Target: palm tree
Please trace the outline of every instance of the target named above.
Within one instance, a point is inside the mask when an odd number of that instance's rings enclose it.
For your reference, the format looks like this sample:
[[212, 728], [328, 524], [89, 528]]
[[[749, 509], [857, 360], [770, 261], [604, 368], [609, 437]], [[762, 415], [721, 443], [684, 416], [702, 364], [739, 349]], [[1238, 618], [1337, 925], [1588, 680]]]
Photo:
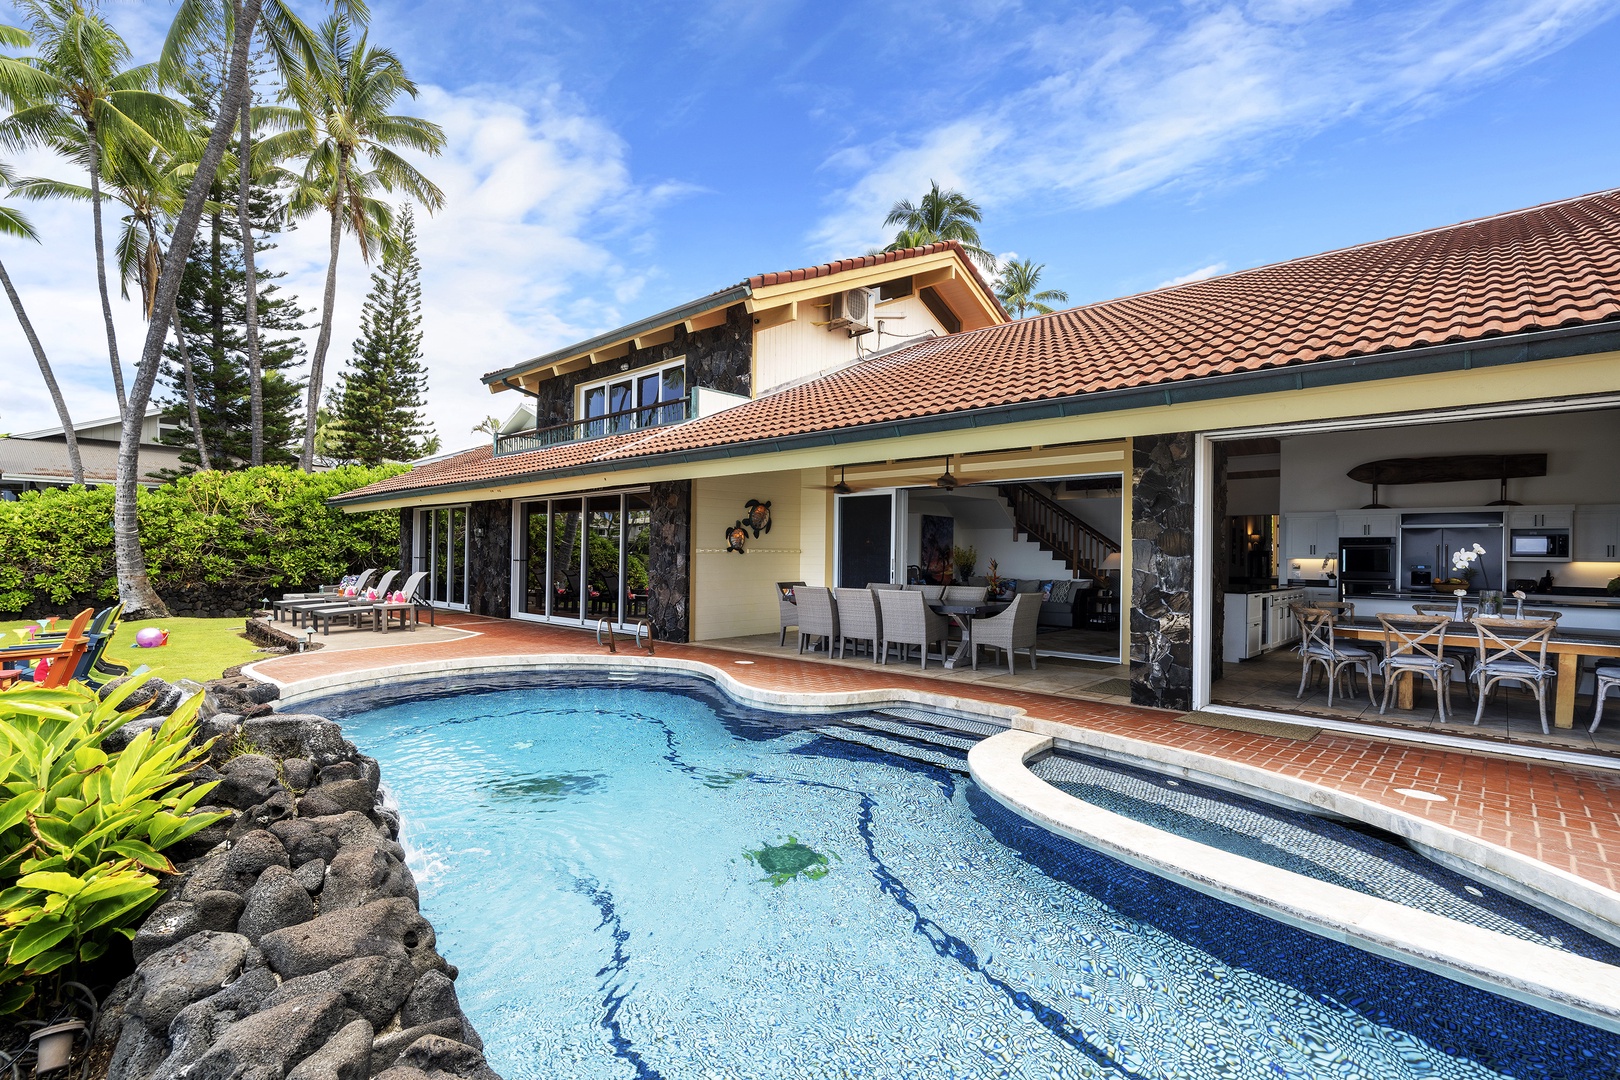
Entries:
[[395, 53], [371, 46], [363, 32], [354, 40], [352, 21], [339, 13], [324, 22], [317, 33], [317, 55], [288, 85], [286, 93], [296, 107], [266, 110], [266, 120], [285, 129], [266, 140], [260, 152], [272, 160], [303, 160], [301, 174], [286, 174], [295, 184], [290, 210], [298, 217], [325, 211], [329, 226], [329, 255], [320, 328], [310, 367], [301, 468], [312, 469], [324, 363], [331, 336], [340, 245], [344, 230], [352, 233], [366, 262], [379, 245], [391, 242], [393, 212], [376, 194], [399, 191], [433, 211], [443, 205], [443, 192], [395, 151], [397, 146], [436, 156], [446, 143], [442, 128], [426, 120], [387, 112], [402, 93], [414, 97], [417, 90]]
[[118, 585], [126, 616], [132, 619], [167, 615], [167, 609], [152, 587], [140, 541], [138, 513], [139, 447], [145, 408], [154, 385], [184, 269], [215, 174], [223, 162], [236, 114], [248, 93], [251, 38], [263, 0], [232, 0], [235, 16], [221, 115], [213, 124], [180, 209], [174, 219], [169, 246], [160, 260], [152, 311], [124, 418], [120, 437], [113, 521]]
[[[253, 95], [251, 89], [240, 110], [236, 215], [243, 253], [246, 293], [245, 327], [250, 389], [250, 465], [262, 465], [264, 444], [262, 358], [260, 343], [255, 251], [250, 210], [253, 178], [272, 169], [275, 163], [255, 155]], [[187, 57], [210, 35], [231, 39], [236, 5], [219, 0], [182, 0], [164, 45], [159, 67], [168, 78], [179, 78], [184, 72]], [[317, 56], [316, 37], [283, 0], [271, 0], [263, 6], [259, 27], [284, 84], [291, 83], [304, 69], [314, 66]], [[333, 0], [335, 10], [363, 23], [370, 14], [363, 0]]]
[[17, 0], [40, 51], [32, 64], [47, 81], [0, 126], [0, 137], [9, 145], [47, 145], [88, 171], [97, 275], [115, 392], [121, 413], [127, 413], [127, 402], [107, 283], [101, 205], [102, 164], [109, 150], [158, 151], [192, 119], [190, 109], [159, 92], [156, 65], [126, 67], [131, 57], [129, 48], [106, 20], [78, 0]]
[[981, 247], [977, 225], [981, 220], [981, 210], [977, 203], [957, 190], [942, 190], [937, 182], [931, 182], [931, 188], [917, 204], [906, 198], [896, 202], [885, 219], [885, 225], [900, 225], [902, 230], [885, 251], [895, 251], [942, 241], [954, 240], [960, 243], [969, 256], [983, 268], [990, 269], [994, 264], [994, 257]]
[[[84, 485], [84, 473], [75, 430], [66, 403], [47, 356], [4, 265], [0, 261], [0, 280], [37, 362], [63, 428], [74, 484]], [[30, 64], [8, 56], [0, 56], [0, 99], [14, 105], [20, 100], [28, 100], [43, 88], [39, 73]], [[38, 236], [30, 222], [14, 208], [0, 204], [0, 235], [38, 241]], [[20, 28], [0, 24], [0, 46], [8, 48], [26, 48], [32, 43], [29, 35]], [[8, 166], [0, 162], [0, 183], [9, 187], [13, 182], [13, 175]]]
[[1031, 314], [1050, 314], [1054, 309], [1051, 305], [1055, 303], [1067, 303], [1069, 299], [1066, 291], [1054, 289], [1038, 290], [1039, 282], [1045, 264], [1033, 264], [1031, 259], [1014, 260], [1003, 263], [997, 289], [997, 296], [1004, 308], [1016, 318], [1022, 319]]

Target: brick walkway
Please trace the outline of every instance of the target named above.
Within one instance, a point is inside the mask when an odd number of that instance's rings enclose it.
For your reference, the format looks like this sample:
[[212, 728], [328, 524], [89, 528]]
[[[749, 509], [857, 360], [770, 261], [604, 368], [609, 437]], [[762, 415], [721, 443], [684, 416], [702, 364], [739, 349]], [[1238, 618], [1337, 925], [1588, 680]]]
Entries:
[[[702, 647], [658, 643], [657, 654], [713, 664], [749, 686], [778, 691], [831, 692], [899, 688], [1023, 707], [1032, 717], [1118, 734], [1236, 761], [1354, 794], [1474, 835], [1612, 889], [1620, 888], [1620, 774], [1324, 732], [1306, 742], [1193, 725], [1160, 711], [908, 676], [892, 670], [867, 670], [760, 656], [749, 666], [737, 665], [738, 653]], [[594, 638], [588, 633], [507, 620], [442, 615], [439, 623], [477, 631], [480, 636], [442, 643], [410, 643], [396, 631], [385, 648], [318, 651], [262, 661], [255, 670], [278, 681], [287, 682], [393, 664], [483, 656], [596, 652]], [[1396, 788], [1412, 788], [1447, 796], [1447, 802], [1431, 802], [1398, 794]], [[632, 646], [620, 652], [631, 660], [636, 652]]]

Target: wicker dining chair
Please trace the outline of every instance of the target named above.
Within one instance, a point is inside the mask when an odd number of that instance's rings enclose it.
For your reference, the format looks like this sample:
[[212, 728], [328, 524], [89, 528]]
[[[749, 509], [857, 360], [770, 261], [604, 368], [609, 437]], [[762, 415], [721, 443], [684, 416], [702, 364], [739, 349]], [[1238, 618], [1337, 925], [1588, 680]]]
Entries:
[[1594, 718], [1588, 732], [1595, 732], [1600, 724], [1602, 719], [1606, 697], [1609, 691], [1620, 686], [1620, 661], [1607, 660], [1599, 663], [1594, 672], [1596, 683], [1595, 689], [1596, 707]]
[[1336, 642], [1334, 634], [1335, 614], [1329, 610], [1315, 608], [1296, 602], [1289, 605], [1302, 630], [1302, 639], [1298, 649], [1302, 659], [1302, 678], [1296, 698], [1302, 697], [1315, 667], [1321, 666], [1327, 681], [1328, 707], [1332, 707], [1335, 689], [1340, 677], [1348, 673], [1350, 677], [1347, 689], [1348, 697], [1355, 698], [1354, 672], [1360, 670], [1366, 674], [1370, 698], [1377, 661], [1371, 650]]
[[1549, 734], [1545, 702], [1555, 673], [1546, 661], [1547, 644], [1556, 624], [1556, 620], [1479, 616], [1472, 620], [1478, 636], [1479, 660], [1474, 672], [1478, 696], [1475, 725], [1480, 723], [1489, 692], [1498, 682], [1509, 681], [1530, 686], [1537, 700], [1543, 734]]
[[815, 638], [824, 643], [829, 657], [833, 655], [834, 648], [840, 636], [839, 613], [830, 588], [799, 586], [794, 590], [799, 610], [799, 632], [798, 653], [803, 653], [810, 639]]
[[984, 586], [960, 586], [954, 585], [945, 587], [941, 599], [945, 604], [981, 604], [986, 601], [988, 594], [988, 588]]
[[1037, 651], [1038, 622], [1042, 599], [1038, 593], [1018, 593], [1006, 610], [992, 617], [972, 620], [971, 631], [972, 668], [978, 670], [978, 651], [981, 646], [1000, 649], [1006, 652], [1009, 674], [1015, 673], [1015, 657], [1017, 649], [1027, 649], [1031, 670], [1038, 670]]
[[886, 664], [891, 646], [898, 645], [904, 650], [911, 645], [921, 649], [921, 666], [926, 669], [930, 646], [936, 643], [940, 645], [940, 658], [943, 664], [945, 643], [948, 638], [950, 621], [930, 609], [923, 593], [913, 588], [900, 591], [883, 590], [876, 594], [880, 604], [882, 636], [880, 640], [879, 663]]
[[1401, 675], [1422, 676], [1434, 684], [1440, 723], [1446, 723], [1452, 677], [1466, 683], [1466, 673], [1457, 658], [1445, 656], [1445, 632], [1449, 625], [1449, 615], [1381, 613], [1376, 615], [1384, 633], [1384, 656], [1379, 670], [1385, 682], [1379, 712], [1383, 716]]
[[800, 617], [798, 605], [794, 602], [794, 590], [806, 585], [804, 581], [780, 582], [776, 582], [779, 606], [780, 624], [779, 647], [785, 647], [786, 629], [798, 627]]
[[920, 593], [927, 602], [941, 602], [946, 587], [940, 585], [908, 584], [903, 587], [903, 591]]
[[833, 590], [839, 621], [838, 655], [841, 659], [846, 654], [847, 642], [869, 642], [874, 661], [877, 656], [878, 646], [882, 636], [881, 630], [882, 622], [876, 595], [871, 589], [840, 588]]

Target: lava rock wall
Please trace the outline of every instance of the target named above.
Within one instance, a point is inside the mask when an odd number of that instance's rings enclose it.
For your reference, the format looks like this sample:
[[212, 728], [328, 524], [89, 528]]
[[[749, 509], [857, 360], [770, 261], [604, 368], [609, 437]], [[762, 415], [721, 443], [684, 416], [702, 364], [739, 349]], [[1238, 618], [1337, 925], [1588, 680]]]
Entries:
[[1134, 438], [1132, 452], [1132, 597], [1130, 615], [1130, 678], [1133, 704], [1180, 710], [1192, 709], [1192, 608], [1194, 495], [1194, 434], [1178, 433]]
[[222, 712], [202, 721], [198, 737], [215, 739], [208, 764], [197, 779], [220, 781], [205, 803], [230, 815], [169, 852], [181, 870], [133, 938], [136, 971], [117, 986], [103, 1008], [95, 1038], [111, 1052], [108, 1080], [283, 1078], [287, 1080], [441, 1080], [500, 1080], [483, 1059], [481, 1041], [459, 1006], [454, 985], [458, 971], [436, 952], [433, 926], [419, 913], [417, 888], [397, 839], [398, 819], [379, 800], [380, 768], [345, 739], [339, 725], [318, 715], [274, 714], [248, 718]]
[[691, 518], [692, 484], [690, 480], [654, 483], [649, 492], [652, 532], [648, 570], [649, 584], [648, 613], [656, 638], [662, 641], [685, 642], [689, 639], [689, 615], [691, 560]]

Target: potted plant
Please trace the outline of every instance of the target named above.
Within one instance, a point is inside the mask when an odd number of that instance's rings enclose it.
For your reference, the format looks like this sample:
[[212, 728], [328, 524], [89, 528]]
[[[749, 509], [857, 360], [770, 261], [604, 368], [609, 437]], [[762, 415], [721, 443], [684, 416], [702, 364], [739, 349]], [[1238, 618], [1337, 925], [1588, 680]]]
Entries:
[[952, 562], [955, 572], [955, 581], [966, 584], [973, 575], [976, 567], [977, 557], [976, 547], [952, 547]]

